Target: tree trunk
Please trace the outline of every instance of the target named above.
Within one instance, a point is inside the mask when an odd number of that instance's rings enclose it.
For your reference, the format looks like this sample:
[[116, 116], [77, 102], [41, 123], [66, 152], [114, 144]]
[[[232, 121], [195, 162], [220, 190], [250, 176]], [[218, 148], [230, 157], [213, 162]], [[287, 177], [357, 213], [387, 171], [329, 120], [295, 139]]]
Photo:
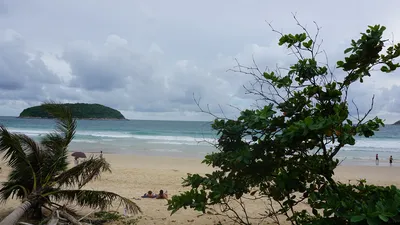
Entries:
[[0, 225], [13, 225], [17, 224], [20, 219], [27, 211], [32, 205], [32, 202], [28, 201], [25, 201], [15, 209], [6, 217], [0, 222]]
[[37, 203], [33, 205], [32, 204], [33, 212], [32, 218], [39, 221], [43, 219], [42, 206], [40, 203]]

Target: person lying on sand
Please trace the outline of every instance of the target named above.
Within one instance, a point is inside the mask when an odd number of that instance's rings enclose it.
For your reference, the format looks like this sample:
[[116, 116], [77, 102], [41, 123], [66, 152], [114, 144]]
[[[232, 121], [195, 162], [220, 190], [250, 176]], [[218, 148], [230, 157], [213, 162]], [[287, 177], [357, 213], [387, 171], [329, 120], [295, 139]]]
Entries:
[[168, 199], [168, 195], [166, 190], [165, 194], [163, 190], [160, 190], [159, 194], [155, 197], [158, 199]]
[[154, 194], [153, 193], [150, 189], [149, 191], [142, 196], [140, 197], [145, 198], [155, 198], [158, 196]]

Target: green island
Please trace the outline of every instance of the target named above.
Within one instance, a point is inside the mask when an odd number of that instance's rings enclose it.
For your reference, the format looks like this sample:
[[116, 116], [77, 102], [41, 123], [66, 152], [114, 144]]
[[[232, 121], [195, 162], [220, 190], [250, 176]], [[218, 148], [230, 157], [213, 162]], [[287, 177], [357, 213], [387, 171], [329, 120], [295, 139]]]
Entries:
[[[62, 104], [70, 109], [74, 118], [81, 119], [109, 119], [126, 120], [122, 113], [115, 109], [99, 104], [77, 103], [66, 103]], [[20, 113], [19, 118], [54, 118], [40, 106], [34, 106], [25, 109]]]

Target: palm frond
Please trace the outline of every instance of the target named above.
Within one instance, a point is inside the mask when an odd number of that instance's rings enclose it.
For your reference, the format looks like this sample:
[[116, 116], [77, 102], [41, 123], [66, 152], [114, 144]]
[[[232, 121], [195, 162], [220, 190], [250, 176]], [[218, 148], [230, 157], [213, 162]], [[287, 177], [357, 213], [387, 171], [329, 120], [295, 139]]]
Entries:
[[105, 210], [113, 206], [114, 202], [118, 201], [120, 205], [123, 205], [126, 210], [130, 213], [137, 214], [142, 212], [139, 206], [135, 203], [129, 199], [112, 192], [103, 191], [87, 190], [61, 190], [47, 194], [51, 197], [50, 198], [56, 201], [64, 201], [73, 202], [80, 206], [84, 206], [92, 208], [97, 209]]
[[23, 149], [26, 154], [27, 159], [31, 165], [32, 168], [34, 172], [37, 176], [38, 182], [41, 183], [42, 175], [41, 177], [41, 172], [43, 168], [45, 159], [40, 144], [39, 144], [25, 134], [15, 134], [17, 135]]
[[[0, 153], [5, 153], [3, 157], [4, 160], [7, 160], [7, 164], [12, 168], [11, 176], [14, 172], [14, 176], [17, 177], [16, 174], [22, 175], [18, 179], [23, 181], [19, 185], [29, 188], [35, 189], [37, 184], [37, 170], [40, 170], [40, 166], [35, 163], [34, 167], [31, 162], [31, 158], [38, 158], [35, 156], [35, 152], [40, 150], [39, 146], [31, 139], [25, 135], [21, 134], [17, 134], [11, 133], [4, 127], [0, 125]], [[28, 187], [24, 185], [24, 180], [32, 180], [32, 186]], [[20, 173], [23, 171], [25, 173]], [[36, 162], [36, 160], [33, 161]]]
[[52, 102], [48, 102], [41, 105], [45, 110], [57, 120], [57, 125], [56, 130], [64, 135], [64, 141], [63, 143], [66, 148], [72, 140], [74, 136], [76, 128], [76, 120], [74, 119], [71, 111], [67, 106], [60, 104]]
[[18, 182], [12, 181], [7, 181], [2, 183], [2, 187], [0, 190], [0, 202], [4, 202], [11, 197], [12, 198], [16, 197], [17, 198], [21, 199], [26, 198], [29, 193], [29, 190], [28, 190]]
[[8, 176], [7, 181], [2, 182], [0, 192], [0, 197], [2, 201], [4, 201], [11, 197], [12, 198], [16, 197], [17, 198], [22, 199], [25, 197], [25, 193], [18, 187], [22, 187], [26, 189], [29, 194], [34, 188], [35, 183], [32, 174], [32, 170], [24, 161], [20, 161], [13, 166]]
[[14, 134], [17, 138], [18, 136], [18, 141], [19, 141], [22, 148], [25, 152], [33, 154], [36, 158], [37, 161], [40, 161], [39, 158], [41, 154], [41, 149], [40, 145], [31, 138], [28, 136], [24, 134]]
[[51, 102], [42, 104], [42, 107], [52, 116], [57, 120], [57, 124], [55, 132], [52, 132], [44, 136], [40, 143], [45, 147], [45, 154], [47, 159], [44, 166], [44, 173], [47, 174], [46, 181], [51, 178], [56, 176], [66, 170], [68, 166], [68, 145], [72, 140], [74, 136], [76, 128], [76, 120], [72, 116], [70, 109], [64, 105]]
[[57, 133], [50, 133], [43, 139], [41, 143], [44, 147], [43, 155], [44, 155], [46, 159], [44, 162], [43, 168], [42, 170], [43, 174], [46, 174], [45, 182], [47, 182], [50, 178], [54, 178], [59, 174], [67, 170], [68, 166], [68, 149], [63, 146], [64, 138]]
[[5, 127], [1, 126], [0, 127], [0, 153], [5, 153], [3, 157], [4, 160], [7, 160], [8, 164], [10, 167], [14, 167], [18, 162], [24, 162], [29, 163], [25, 152], [22, 147], [21, 144], [19, 137], [17, 134], [10, 133]]
[[55, 182], [60, 186], [69, 186], [78, 185], [78, 188], [82, 188], [87, 183], [98, 178], [102, 172], [111, 172], [110, 165], [104, 158], [94, 158], [92, 157], [86, 160], [74, 167], [68, 170], [63, 172], [55, 178]]

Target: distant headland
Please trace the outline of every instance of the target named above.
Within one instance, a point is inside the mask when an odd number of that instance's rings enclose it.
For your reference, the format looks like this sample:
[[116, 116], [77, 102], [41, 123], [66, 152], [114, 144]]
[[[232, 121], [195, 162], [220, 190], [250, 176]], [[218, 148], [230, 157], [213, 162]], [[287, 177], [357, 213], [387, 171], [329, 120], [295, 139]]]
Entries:
[[[77, 103], [66, 103], [62, 105], [64, 105], [70, 109], [74, 118], [79, 119], [104, 120], [126, 120], [122, 113], [115, 109], [99, 104]], [[49, 114], [40, 106], [33, 106], [35, 107], [26, 108], [20, 113], [19, 118], [54, 118]]]

